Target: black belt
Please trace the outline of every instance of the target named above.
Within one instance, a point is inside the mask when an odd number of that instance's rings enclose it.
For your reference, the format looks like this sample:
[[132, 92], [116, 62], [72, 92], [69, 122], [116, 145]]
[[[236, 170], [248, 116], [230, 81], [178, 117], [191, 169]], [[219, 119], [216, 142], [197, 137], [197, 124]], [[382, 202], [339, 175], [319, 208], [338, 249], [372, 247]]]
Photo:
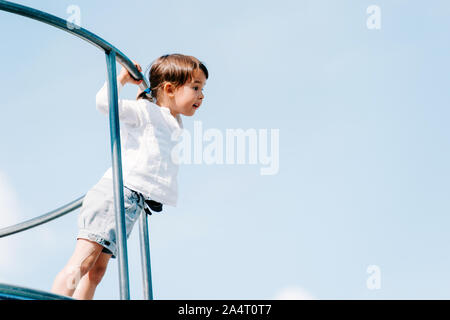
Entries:
[[152, 200], [144, 200], [145, 202], [145, 212], [150, 215], [152, 214], [152, 211], [159, 212], [161, 212], [163, 208], [163, 205], [160, 203], [156, 201]]
[[163, 205], [160, 203], [156, 201], [150, 199], [146, 200], [144, 196], [140, 193], [136, 191], [125, 186], [125, 187], [135, 193], [138, 197], [142, 197], [142, 198], [144, 202], [144, 209], [147, 214], [152, 215], [152, 211], [157, 212], [161, 212], [163, 208]]

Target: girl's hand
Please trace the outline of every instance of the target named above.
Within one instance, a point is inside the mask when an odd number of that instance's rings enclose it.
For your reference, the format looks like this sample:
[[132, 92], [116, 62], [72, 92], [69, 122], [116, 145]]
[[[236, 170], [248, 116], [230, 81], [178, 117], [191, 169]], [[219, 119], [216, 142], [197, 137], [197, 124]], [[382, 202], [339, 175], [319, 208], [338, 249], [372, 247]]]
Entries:
[[[117, 81], [124, 85], [127, 83], [129, 83], [136, 84], [136, 85], [140, 84], [143, 80], [136, 81], [131, 75], [128, 71], [127, 69], [122, 66], [122, 68], [117, 78]], [[132, 60], [139, 72], [142, 72], [142, 68], [141, 67], [136, 61]]]

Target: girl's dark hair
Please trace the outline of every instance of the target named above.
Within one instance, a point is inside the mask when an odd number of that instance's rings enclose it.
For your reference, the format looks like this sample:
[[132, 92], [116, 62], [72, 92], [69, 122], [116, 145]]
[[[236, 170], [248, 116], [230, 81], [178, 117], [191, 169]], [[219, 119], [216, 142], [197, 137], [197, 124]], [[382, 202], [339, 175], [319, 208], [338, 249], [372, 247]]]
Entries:
[[[205, 65], [195, 57], [181, 54], [168, 54], [160, 57], [152, 63], [148, 76], [149, 84], [150, 82], [151, 95], [154, 100], [157, 99], [161, 89], [166, 82], [169, 82], [177, 88], [182, 86], [187, 82], [192, 79], [193, 75], [196, 70], [202, 70], [207, 80], [209, 75]], [[141, 92], [136, 99], [147, 98], [145, 92]]]

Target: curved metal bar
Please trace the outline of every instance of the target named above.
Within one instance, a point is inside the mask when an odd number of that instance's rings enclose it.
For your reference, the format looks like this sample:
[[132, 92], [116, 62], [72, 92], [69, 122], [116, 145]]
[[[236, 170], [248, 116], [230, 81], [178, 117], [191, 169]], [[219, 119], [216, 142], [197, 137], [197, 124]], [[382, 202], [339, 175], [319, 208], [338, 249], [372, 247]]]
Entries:
[[14, 286], [6, 284], [0, 283], [0, 300], [74, 300], [66, 296], [58, 295], [51, 293], [29, 288], [21, 287], [14, 285]]
[[[118, 236], [118, 249], [121, 299], [129, 299], [128, 269], [128, 265], [124, 219], [123, 188], [121, 159], [120, 148], [120, 132], [118, 114], [118, 98], [116, 88], [116, 59], [128, 70], [132, 77], [138, 80], [144, 80], [138, 85], [142, 91], [146, 89], [150, 86], [144, 76], [137, 70], [132, 61], [125, 56], [122, 52], [101, 38], [83, 28], [74, 25], [63, 19], [44, 12], [8, 1], [0, 0], [0, 10], [9, 12], [27, 17], [50, 25], [63, 30], [84, 40], [105, 51], [107, 62], [109, 91], [111, 143], [113, 163], [114, 197], [116, 216], [116, 224]], [[57, 218], [76, 209], [81, 206], [84, 196], [60, 208], [38, 217], [13, 226], [8, 227], [0, 230], [0, 238], [12, 234], [29, 229]], [[145, 243], [148, 251], [148, 242]]]
[[8, 1], [0, 0], [0, 10], [9, 12], [27, 17], [50, 25], [58, 28], [76, 36], [107, 52], [114, 51], [116, 54], [116, 58], [130, 73], [136, 80], [144, 80], [139, 86], [143, 91], [149, 87], [147, 80], [138, 70], [130, 59], [119, 50], [108, 42], [89, 31], [81, 27], [74, 25], [63, 19], [45, 12]]
[[0, 238], [20, 232], [40, 225], [65, 215], [72, 211], [77, 209], [77, 208], [81, 207], [84, 196], [79, 198], [55, 210], [49, 212], [45, 214], [26, 221], [21, 223], [4, 228], [0, 230]]

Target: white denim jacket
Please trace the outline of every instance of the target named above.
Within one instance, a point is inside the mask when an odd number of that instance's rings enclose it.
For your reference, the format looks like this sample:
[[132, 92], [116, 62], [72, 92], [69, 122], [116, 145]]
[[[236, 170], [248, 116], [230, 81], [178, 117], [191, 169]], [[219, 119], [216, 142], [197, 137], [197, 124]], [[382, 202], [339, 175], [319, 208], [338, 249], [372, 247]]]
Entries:
[[[121, 143], [122, 167], [124, 185], [140, 193], [145, 197], [159, 202], [163, 204], [176, 207], [178, 196], [178, 186], [177, 181], [178, 163], [172, 159], [171, 153], [183, 128], [183, 124], [180, 115], [174, 117], [170, 112], [169, 108], [157, 105], [145, 99], [135, 100], [129, 100], [119, 99], [119, 112]], [[108, 90], [106, 82], [96, 95], [96, 107], [102, 114], [109, 115]], [[112, 179], [112, 166], [106, 172], [103, 177]], [[123, 86], [118, 82], [118, 94]]]

